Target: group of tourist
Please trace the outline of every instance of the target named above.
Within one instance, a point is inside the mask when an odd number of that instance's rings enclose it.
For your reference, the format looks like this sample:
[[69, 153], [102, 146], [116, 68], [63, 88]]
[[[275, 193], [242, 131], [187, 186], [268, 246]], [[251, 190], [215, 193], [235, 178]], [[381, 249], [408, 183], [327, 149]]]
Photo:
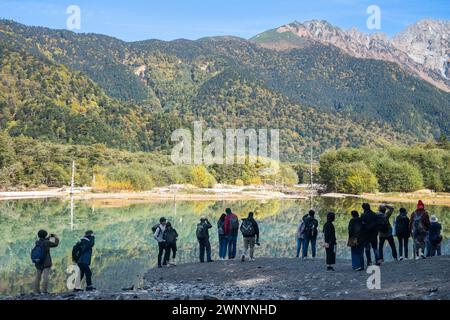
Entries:
[[[423, 259], [427, 256], [441, 255], [441, 244], [443, 239], [441, 235], [442, 227], [436, 216], [430, 216], [426, 210], [423, 202], [419, 201], [416, 210], [408, 217], [407, 209], [401, 208], [391, 225], [391, 218], [394, 212], [394, 207], [387, 205], [381, 205], [375, 214], [367, 202], [362, 205], [362, 214], [356, 211], [351, 211], [351, 219], [348, 226], [348, 240], [347, 245], [351, 250], [352, 269], [359, 271], [372, 264], [381, 265], [384, 259], [384, 244], [388, 242], [394, 260], [409, 259], [408, 249], [409, 239], [413, 237], [414, 256], [418, 259]], [[260, 229], [252, 211], [241, 222], [237, 215], [228, 207], [217, 222], [217, 231], [219, 243], [219, 260], [236, 259], [238, 238], [240, 231], [243, 241], [241, 258], [242, 262], [254, 260], [255, 246], [260, 244]], [[52, 264], [50, 249], [58, 246], [60, 242], [59, 238], [53, 234], [49, 234], [44, 230], [39, 230], [38, 239], [31, 253], [31, 258], [36, 267], [36, 274], [34, 286], [35, 293], [47, 293], [49, 274]], [[158, 243], [157, 263], [159, 268], [166, 266], [176, 266], [177, 243], [178, 235], [176, 230], [166, 218], [161, 218], [158, 224], [152, 228], [153, 237]], [[296, 257], [307, 259], [310, 247], [313, 260], [316, 256], [319, 224], [314, 210], [310, 210], [301, 220], [296, 231], [297, 246]], [[90, 267], [92, 256], [92, 249], [95, 243], [95, 235], [93, 231], [87, 231], [83, 237], [74, 245], [72, 252], [72, 258], [79, 268], [80, 272], [80, 278], [74, 291], [81, 291], [80, 285], [81, 279], [86, 278], [86, 291], [96, 290], [92, 285], [92, 273]], [[322, 245], [325, 249], [327, 270], [333, 272], [336, 259], [337, 239], [334, 224], [336, 214], [329, 211], [322, 229], [323, 237]], [[197, 225], [195, 234], [198, 242], [199, 256], [199, 262], [205, 263], [213, 262], [209, 232], [213, 227], [208, 218], [203, 216]], [[393, 236], [398, 238], [398, 250]], [[372, 252], [374, 257], [372, 261]]]
[[[250, 212], [247, 217], [240, 222], [238, 216], [232, 212], [231, 208], [227, 208], [217, 222], [217, 228], [219, 243], [219, 259], [224, 261], [227, 257], [231, 260], [235, 259], [237, 254], [237, 243], [240, 231], [243, 238], [243, 247], [241, 259], [244, 262], [248, 256], [250, 261], [254, 260], [255, 245], [259, 245], [259, 228], [258, 224], [254, 218], [254, 213]], [[178, 235], [166, 218], [162, 217], [159, 223], [151, 229], [154, 233], [153, 237], [157, 241], [159, 250], [157, 262], [159, 268], [166, 266], [176, 266], [176, 244]], [[199, 261], [202, 263], [206, 262], [208, 263], [213, 262], [212, 255], [209, 231], [213, 226], [206, 217], [201, 217], [199, 222], [196, 227], [196, 237], [198, 241], [199, 249]]]
[[[409, 258], [409, 238], [413, 238], [414, 255], [417, 260], [441, 254], [441, 246], [442, 240], [441, 231], [442, 227], [436, 216], [430, 216], [426, 210], [423, 202], [419, 201], [416, 209], [409, 218], [406, 208], [401, 208], [391, 225], [391, 218], [394, 212], [394, 207], [387, 205], [381, 205], [375, 214], [367, 202], [362, 205], [363, 210], [361, 215], [356, 211], [351, 212], [352, 217], [348, 226], [348, 239], [347, 246], [351, 248], [352, 266], [354, 270], [363, 271], [365, 266], [365, 256], [367, 266], [373, 265], [373, 261], [379, 266], [384, 260], [384, 248], [386, 241], [391, 249], [391, 253], [394, 260], [403, 260]], [[308, 247], [311, 244], [312, 257], [316, 257], [316, 246], [318, 222], [315, 218], [315, 212], [311, 210], [302, 220], [297, 229], [297, 258], [302, 250], [302, 259], [307, 259]], [[336, 251], [336, 240], [333, 222], [336, 216], [332, 212], [327, 215], [327, 221], [323, 227], [324, 239], [323, 245], [326, 250], [327, 270], [334, 270]], [[393, 236], [398, 238], [398, 250]], [[371, 260], [373, 251], [374, 260]]]

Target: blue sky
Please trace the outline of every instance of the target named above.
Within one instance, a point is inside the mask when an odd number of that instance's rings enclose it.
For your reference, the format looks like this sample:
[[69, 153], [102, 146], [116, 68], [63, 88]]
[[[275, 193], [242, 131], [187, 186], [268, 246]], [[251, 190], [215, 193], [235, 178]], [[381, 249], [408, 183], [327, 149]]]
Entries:
[[17, 21], [29, 25], [35, 25], [61, 29], [66, 27], [67, 14], [66, 10], [69, 5], [78, 5], [81, 9], [81, 32], [92, 32], [110, 35], [128, 41], [134, 41], [154, 38], [168, 40], [181, 38], [192, 39], [215, 35], [232, 35], [248, 38], [268, 29], [271, 29], [295, 20], [324, 19], [335, 25], [346, 29], [354, 26], [363, 31], [370, 32], [366, 26], [367, 15], [366, 10], [369, 5], [378, 5], [381, 9], [382, 32], [392, 35], [420, 19], [427, 17], [450, 20], [450, 0], [330, 0], [209, 0], [166, 0], [162, 1], [148, 0], [70, 0], [0, 0], [0, 17]]

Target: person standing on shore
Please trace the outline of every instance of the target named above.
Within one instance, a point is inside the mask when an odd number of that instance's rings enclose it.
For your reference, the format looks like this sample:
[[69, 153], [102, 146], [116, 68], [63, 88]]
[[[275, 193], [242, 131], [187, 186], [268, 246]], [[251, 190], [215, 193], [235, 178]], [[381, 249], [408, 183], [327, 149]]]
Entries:
[[399, 214], [396, 218], [394, 225], [395, 225], [395, 234], [398, 240], [399, 250], [399, 256], [401, 262], [404, 259], [408, 259], [409, 243], [410, 233], [409, 228], [410, 220], [407, 215], [407, 211], [405, 208], [401, 208]]
[[[40, 230], [38, 233], [38, 239], [35, 243], [35, 247], [32, 249], [31, 256], [32, 262], [35, 264], [36, 270], [34, 285], [34, 294], [48, 294], [49, 277], [52, 264], [52, 260], [50, 252], [50, 249], [58, 246], [60, 241], [56, 235], [52, 234], [47, 238], [48, 233], [44, 230]], [[42, 287], [42, 291], [41, 288], [41, 279], [43, 280]]]
[[311, 244], [312, 258], [314, 259], [316, 256], [316, 243], [318, 232], [318, 221], [315, 217], [315, 211], [311, 210], [310, 210], [308, 214], [304, 219], [305, 224], [304, 225], [304, 239], [302, 257], [303, 259], [307, 259], [308, 251], [309, 244]]
[[[93, 231], [90, 230], [85, 232], [85, 234], [77, 243], [73, 248], [72, 253], [72, 258], [74, 262], [76, 262], [80, 270], [80, 283], [86, 276], [86, 291], [94, 291], [95, 289], [92, 284], [92, 272], [90, 268], [92, 258], [93, 248], [95, 244], [95, 235]], [[74, 292], [75, 291], [81, 291], [81, 288], [75, 288]]]
[[225, 233], [225, 221], [226, 215], [224, 212], [219, 219], [217, 223], [218, 234], [219, 244], [219, 259], [224, 261], [227, 253], [228, 242], [228, 238], [226, 234]]
[[201, 263], [205, 263], [205, 250], [206, 252], [207, 262], [214, 262], [211, 258], [211, 249], [209, 237], [209, 229], [213, 227], [212, 226], [206, 217], [202, 217], [199, 224], [197, 225], [197, 229], [196, 234], [199, 244], [199, 259]]
[[163, 255], [165, 252], [166, 246], [164, 238], [163, 240], [163, 235], [165, 230], [167, 221], [166, 218], [162, 217], [161, 219], [160, 217], [160, 221], [159, 225], [155, 225], [152, 229], [154, 233], [153, 237], [158, 243], [158, 259], [157, 257], [158, 268], [162, 268], [162, 263]]
[[361, 219], [357, 211], [351, 211], [352, 218], [349, 223], [348, 230], [349, 236], [348, 245], [351, 249], [352, 269], [358, 271], [364, 271], [364, 246], [362, 232], [363, 228]]
[[244, 247], [244, 251], [240, 261], [244, 262], [247, 255], [248, 249], [249, 251], [250, 261], [254, 261], [254, 253], [255, 245], [258, 244], [259, 246], [259, 228], [258, 224], [254, 218], [254, 213], [250, 212], [247, 219], [243, 219], [240, 229], [243, 236]]
[[379, 257], [378, 242], [378, 231], [379, 233], [376, 214], [372, 211], [370, 205], [367, 203], [363, 203], [362, 207], [364, 211], [361, 217], [362, 224], [363, 228], [363, 238], [367, 263], [368, 266], [372, 265], [371, 252], [371, 248], [375, 257], [375, 261], [377, 265], [381, 265], [381, 261]]
[[[163, 239], [165, 242], [166, 247], [165, 248], [165, 253], [164, 260], [163, 264], [165, 265], [169, 264], [173, 266], [176, 266], [177, 241], [178, 235], [177, 231], [173, 228], [170, 222], [166, 222], [166, 227], [163, 234]], [[170, 263], [170, 257], [172, 251], [172, 259]]]
[[392, 226], [389, 220], [394, 210], [392, 206], [387, 205], [383, 205], [379, 207], [379, 214], [378, 212], [377, 217], [379, 224], [379, 256], [381, 261], [384, 262], [384, 244], [387, 240], [391, 249], [392, 256], [396, 261], [398, 260], [397, 251], [395, 243], [393, 236], [393, 231]]
[[237, 242], [239, 230], [240, 223], [239, 222], [239, 218], [233, 213], [232, 212], [230, 208], [226, 208], [225, 229], [225, 234], [227, 235], [228, 239], [228, 258], [231, 260], [236, 258], [237, 250]]
[[429, 231], [429, 247], [428, 257], [441, 256], [441, 245], [443, 238], [441, 234], [442, 227], [437, 217], [436, 216], [432, 216]]
[[327, 271], [335, 271], [333, 266], [336, 262], [336, 248], [337, 244], [335, 230], [333, 223], [335, 220], [335, 213], [331, 212], [327, 214], [327, 221], [324, 225], [323, 229], [324, 237], [324, 245], [326, 253], [326, 257]]
[[297, 247], [296, 258], [300, 258], [300, 252], [302, 251], [302, 247], [304, 242], [304, 238], [305, 222], [303, 217], [297, 228], [296, 235]]
[[410, 225], [409, 229], [413, 237], [415, 253], [417, 259], [425, 259], [425, 254], [426, 240], [427, 234], [429, 230], [430, 224], [430, 220], [428, 212], [425, 209], [425, 205], [420, 199], [417, 206], [417, 210], [412, 213], [410, 220]]

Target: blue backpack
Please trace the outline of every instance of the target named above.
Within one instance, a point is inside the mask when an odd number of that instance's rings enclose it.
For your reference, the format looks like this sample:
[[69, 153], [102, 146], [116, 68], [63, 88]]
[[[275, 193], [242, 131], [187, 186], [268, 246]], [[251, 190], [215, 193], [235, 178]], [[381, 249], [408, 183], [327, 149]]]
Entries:
[[34, 248], [31, 251], [31, 259], [34, 264], [43, 264], [46, 257], [45, 249], [44, 246], [40, 245], [41, 244], [36, 244]]

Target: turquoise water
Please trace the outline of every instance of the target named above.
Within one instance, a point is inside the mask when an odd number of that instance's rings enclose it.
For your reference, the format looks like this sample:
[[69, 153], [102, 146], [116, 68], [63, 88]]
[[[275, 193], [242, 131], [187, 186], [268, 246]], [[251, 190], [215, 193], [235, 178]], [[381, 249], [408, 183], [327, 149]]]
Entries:
[[[226, 207], [231, 207], [241, 218], [251, 211], [256, 211], [261, 230], [261, 246], [257, 248], [256, 256], [275, 257], [291, 257], [295, 255], [295, 233], [299, 220], [309, 209], [309, 201], [283, 201], [279, 200], [261, 201], [206, 201], [126, 204], [106, 201], [96, 203], [84, 202], [75, 202], [73, 216], [70, 211], [70, 202], [54, 200], [25, 200], [0, 202], [0, 230], [3, 238], [0, 244], [0, 295], [13, 295], [31, 292], [34, 272], [34, 266], [30, 263], [29, 253], [34, 243], [37, 230], [44, 229], [60, 236], [61, 242], [60, 246], [52, 251], [54, 265], [51, 277], [51, 291], [56, 292], [64, 291], [67, 277], [66, 269], [71, 265], [71, 248], [86, 229], [93, 229], [97, 236], [93, 262], [94, 282], [97, 288], [104, 290], [115, 290], [130, 286], [145, 272], [156, 265], [157, 246], [152, 237], [151, 227], [158, 222], [161, 216], [167, 217], [180, 235], [178, 243], [178, 264], [197, 261], [198, 250], [195, 235], [195, 227], [200, 217], [205, 215], [215, 222]], [[360, 210], [361, 200], [353, 199], [319, 199], [314, 203], [320, 223], [323, 224], [327, 211], [337, 212], [336, 227], [339, 240], [338, 253], [339, 258], [349, 259], [350, 252], [346, 246], [348, 222], [351, 210]], [[446, 240], [443, 246], [444, 254], [449, 252], [448, 235], [445, 231], [450, 221], [450, 207], [431, 206], [427, 209], [443, 222]], [[211, 232], [211, 241], [213, 249], [213, 258], [217, 259], [218, 246], [216, 233], [214, 228]], [[397, 210], [403, 206], [410, 211], [414, 209], [414, 204], [394, 204]], [[325, 256], [323, 250], [318, 246], [318, 258]], [[390, 249], [386, 248], [385, 258], [390, 258]]]

